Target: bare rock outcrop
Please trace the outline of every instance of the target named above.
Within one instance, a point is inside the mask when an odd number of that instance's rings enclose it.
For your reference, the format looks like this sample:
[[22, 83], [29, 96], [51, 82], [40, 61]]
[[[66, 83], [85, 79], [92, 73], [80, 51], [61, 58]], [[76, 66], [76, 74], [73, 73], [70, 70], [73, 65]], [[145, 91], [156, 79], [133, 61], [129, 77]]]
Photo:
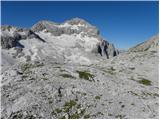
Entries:
[[156, 35], [154, 36], [148, 40], [135, 46], [135, 47], [130, 48], [128, 51], [131, 52], [136, 52], [151, 51], [158, 51], [159, 37], [159, 35]]
[[2, 49], [7, 49], [15, 47], [21, 47], [18, 45], [20, 45], [19, 41], [25, 39], [31, 39], [33, 38], [38, 39], [44, 42], [45, 42], [42, 38], [31, 30], [29, 29], [14, 27], [15, 26], [4, 25], [6, 26], [1, 26], [1, 45]]
[[[86, 21], [82, 19], [78, 18], [74, 18], [61, 23], [57, 23], [50, 21], [45, 21], [47, 20], [40, 21], [31, 27], [30, 29], [26, 28], [21, 28], [7, 25], [3, 26], [1, 26], [1, 43], [2, 49], [19, 48], [23, 49], [20, 51], [24, 51], [23, 55], [26, 56], [31, 56], [32, 59], [42, 59], [45, 57], [56, 56], [55, 58], [63, 58], [68, 60], [68, 59], [72, 61], [81, 58], [82, 63], [85, 63], [82, 61], [87, 61], [87, 64], [90, 61], [89, 54], [94, 53], [97, 55], [101, 54], [99, 55], [106, 57], [107, 59], [118, 55], [118, 51], [114, 46], [114, 45], [110, 43], [106, 40], [102, 38], [98, 29], [99, 28], [97, 28]], [[72, 48], [77, 48], [77, 50], [73, 50]], [[70, 53], [69, 57], [68, 53]]]
[[73, 18], [73, 19], [65, 21], [65, 22], [61, 24], [49, 21], [41, 21], [37, 23], [31, 28], [33, 30], [31, 31], [38, 32], [43, 31], [48, 32], [55, 36], [59, 36], [65, 34], [70, 35], [75, 34], [79, 34], [84, 37], [86, 36], [88, 37], [92, 37], [97, 38], [99, 42], [97, 42], [97, 47], [92, 50], [93, 51], [100, 54], [102, 56], [106, 56], [107, 58], [117, 56], [118, 54], [118, 50], [113, 46], [115, 45], [111, 44], [107, 41], [103, 39], [100, 35], [100, 33], [98, 29], [94, 26], [90, 24], [86, 21], [82, 19], [78, 18]]

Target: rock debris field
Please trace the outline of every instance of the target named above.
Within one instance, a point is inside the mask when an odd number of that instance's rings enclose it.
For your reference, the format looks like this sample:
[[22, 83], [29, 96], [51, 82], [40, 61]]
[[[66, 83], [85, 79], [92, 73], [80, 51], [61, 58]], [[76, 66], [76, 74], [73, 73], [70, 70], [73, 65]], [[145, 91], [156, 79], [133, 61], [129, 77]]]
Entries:
[[75, 18], [60, 24], [48, 21], [43, 21], [36, 24], [29, 30], [10, 26], [1, 26], [2, 31], [1, 35], [3, 39], [1, 39], [2, 52], [1, 91], [1, 118], [18, 119], [26, 118], [31, 119], [89, 119], [93, 119], [97, 118], [102, 119], [118, 119], [153, 118], [158, 118], [159, 101], [159, 86], [158, 79], [159, 75], [158, 70], [158, 36], [155, 36], [149, 40], [151, 42], [145, 42], [124, 52], [120, 52], [114, 45], [103, 39], [98, 31], [98, 29], [87, 22], [79, 18]]

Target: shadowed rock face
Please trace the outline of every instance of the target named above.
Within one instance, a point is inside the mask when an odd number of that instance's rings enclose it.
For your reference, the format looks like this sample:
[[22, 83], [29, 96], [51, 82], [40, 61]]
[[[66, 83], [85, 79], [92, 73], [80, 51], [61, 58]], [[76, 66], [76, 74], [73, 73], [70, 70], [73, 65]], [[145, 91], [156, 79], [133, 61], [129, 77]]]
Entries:
[[6, 36], [1, 36], [1, 43], [2, 49], [8, 49], [16, 46], [17, 41], [16, 40], [14, 37]]
[[11, 26], [5, 25], [7, 26], [1, 26], [1, 33], [2, 31], [1, 38], [1, 43], [2, 49], [7, 49], [15, 47], [18, 45], [19, 47], [23, 45], [20, 45], [19, 41], [23, 39], [30, 39], [35, 38], [40, 40], [44, 42], [46, 42], [35, 33], [31, 30], [27, 29], [19, 28]]

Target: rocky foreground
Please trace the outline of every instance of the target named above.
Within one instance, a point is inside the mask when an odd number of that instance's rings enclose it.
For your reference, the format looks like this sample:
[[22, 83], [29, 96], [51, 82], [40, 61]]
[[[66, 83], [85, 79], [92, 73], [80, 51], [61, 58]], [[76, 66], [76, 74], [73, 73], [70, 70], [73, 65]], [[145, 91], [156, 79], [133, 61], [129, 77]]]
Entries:
[[[104, 49], [103, 44], [97, 44], [97, 36], [92, 37], [87, 35], [86, 37], [79, 36], [78, 43], [80, 43], [77, 48], [77, 40], [72, 38], [78, 38], [79, 33], [74, 34], [69, 36], [65, 34], [56, 36], [45, 31], [34, 31], [40, 28], [38, 24], [38, 28], [34, 26], [33, 32], [40, 37], [27, 38], [17, 41], [25, 47], [15, 55], [17, 47], [5, 48], [2, 49], [2, 70], [1, 77], [2, 75], [1, 88], [1, 118], [32, 118], [57, 119], [61, 118], [66, 119], [78, 119], [82, 118], [86, 119], [103, 118], [107, 119], [116, 118], [126, 118], [130, 119], [139, 118], [158, 118], [159, 95], [158, 76], [158, 43], [155, 48], [136, 52], [131, 51], [118, 54], [117, 50], [109, 47], [110, 43], [105, 43], [107, 48]], [[71, 40], [70, 44], [64, 43], [66, 39], [69, 41]], [[46, 41], [35, 42], [40, 38]], [[88, 46], [90, 41], [93, 46]], [[93, 52], [93, 50], [97, 50], [97, 52]], [[4, 45], [3, 46], [7, 45], [7, 41]], [[63, 42], [59, 43], [61, 39]], [[156, 40], [158, 42], [158, 36]], [[28, 60], [26, 56], [29, 56]]]

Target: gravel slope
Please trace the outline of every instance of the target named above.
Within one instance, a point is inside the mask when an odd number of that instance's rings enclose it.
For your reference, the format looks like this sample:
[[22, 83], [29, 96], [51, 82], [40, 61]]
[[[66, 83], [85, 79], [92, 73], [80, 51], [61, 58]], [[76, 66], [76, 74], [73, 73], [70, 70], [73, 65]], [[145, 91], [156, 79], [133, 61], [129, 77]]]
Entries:
[[104, 60], [102, 59], [97, 63], [90, 65], [81, 65], [68, 63], [58, 62], [48, 59], [44, 61], [33, 63], [26, 63], [16, 64], [2, 73], [2, 118], [158, 118], [158, 100], [159, 96], [158, 91], [158, 53], [156, 52], [144, 51], [146, 52], [128, 53], [123, 53], [118, 56], [111, 59]]

